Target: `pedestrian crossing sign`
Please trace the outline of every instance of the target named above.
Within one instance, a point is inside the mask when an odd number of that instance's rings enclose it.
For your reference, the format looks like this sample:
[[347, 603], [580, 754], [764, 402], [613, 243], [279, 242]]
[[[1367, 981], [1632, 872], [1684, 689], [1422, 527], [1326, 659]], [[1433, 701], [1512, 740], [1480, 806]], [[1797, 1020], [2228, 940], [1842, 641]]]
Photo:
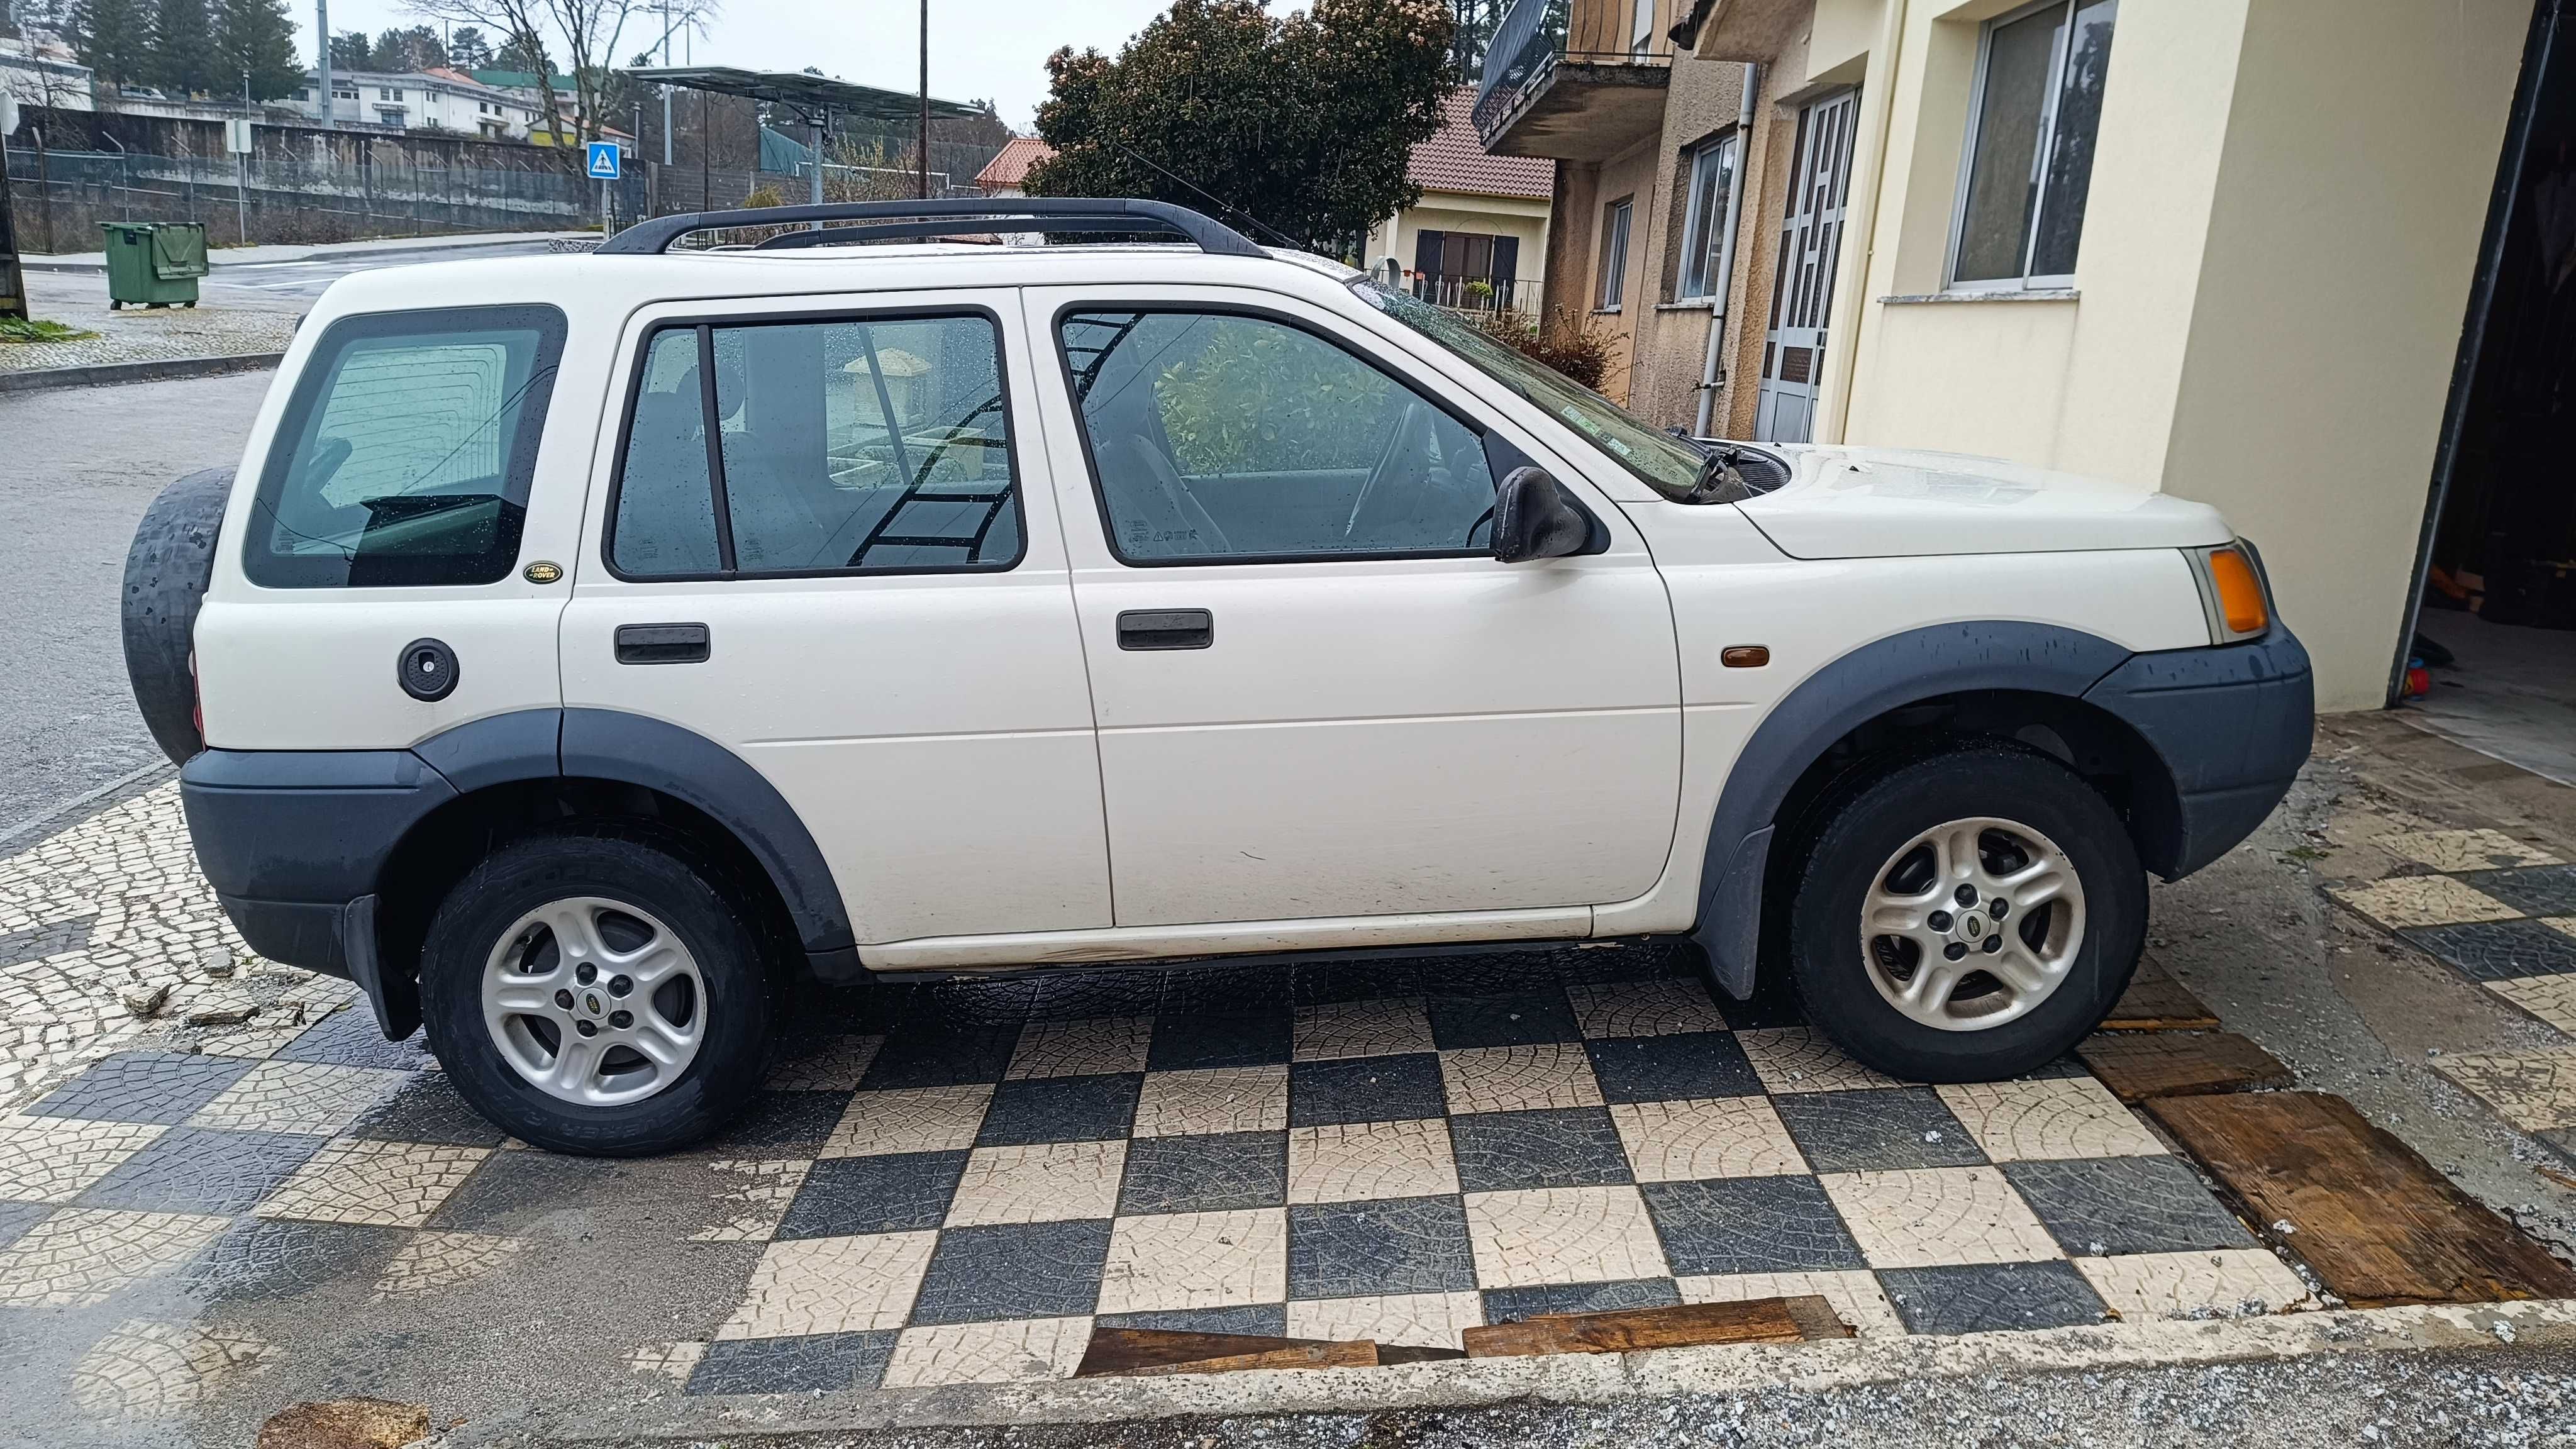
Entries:
[[593, 141], [586, 144], [587, 174], [590, 179], [605, 180], [619, 180], [621, 158], [619, 145], [615, 142]]

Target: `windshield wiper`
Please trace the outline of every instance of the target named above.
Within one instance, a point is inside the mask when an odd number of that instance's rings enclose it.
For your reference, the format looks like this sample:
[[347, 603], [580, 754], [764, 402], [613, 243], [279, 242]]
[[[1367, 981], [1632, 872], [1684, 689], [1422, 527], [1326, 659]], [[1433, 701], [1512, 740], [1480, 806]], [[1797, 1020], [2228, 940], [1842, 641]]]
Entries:
[[1732, 444], [1717, 443], [1707, 446], [1707, 456], [1694, 482], [1680, 500], [1688, 504], [1738, 503], [1756, 495], [1738, 468], [1743, 456], [1741, 450]]

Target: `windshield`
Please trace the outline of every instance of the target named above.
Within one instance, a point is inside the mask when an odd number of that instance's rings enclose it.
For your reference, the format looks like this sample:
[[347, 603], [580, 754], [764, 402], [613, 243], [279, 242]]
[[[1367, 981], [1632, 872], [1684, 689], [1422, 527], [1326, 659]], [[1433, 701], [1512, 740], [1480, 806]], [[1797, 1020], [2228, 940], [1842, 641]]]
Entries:
[[1675, 498], [1686, 496], [1700, 477], [1707, 455], [1698, 447], [1653, 428], [1602, 396], [1480, 332], [1455, 314], [1362, 277], [1347, 284], [1371, 304], [1458, 355], [1578, 431], [1644, 481]]

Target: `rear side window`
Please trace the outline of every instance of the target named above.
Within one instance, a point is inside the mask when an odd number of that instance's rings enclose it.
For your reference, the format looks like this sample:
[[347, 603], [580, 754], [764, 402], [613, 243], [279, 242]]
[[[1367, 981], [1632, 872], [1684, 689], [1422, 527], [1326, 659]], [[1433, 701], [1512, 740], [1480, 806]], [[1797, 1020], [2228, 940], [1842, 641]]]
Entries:
[[996, 324], [984, 314], [664, 327], [650, 339], [634, 399], [612, 513], [608, 555], [613, 571], [625, 578], [703, 578], [1008, 569], [1021, 557], [1021, 529]]
[[256, 492], [242, 562], [252, 584], [279, 588], [481, 585], [507, 577], [517, 557], [540, 437], [566, 327], [555, 307], [519, 306], [380, 314], [342, 319], [325, 332], [296, 383]]

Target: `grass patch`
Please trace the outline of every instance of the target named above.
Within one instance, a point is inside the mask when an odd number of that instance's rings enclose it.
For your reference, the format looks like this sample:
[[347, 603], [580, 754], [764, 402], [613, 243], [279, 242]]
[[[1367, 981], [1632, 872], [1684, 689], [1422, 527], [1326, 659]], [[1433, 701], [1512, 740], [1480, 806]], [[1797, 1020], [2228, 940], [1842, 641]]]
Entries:
[[79, 341], [94, 338], [97, 334], [52, 321], [0, 317], [0, 343], [46, 343]]

